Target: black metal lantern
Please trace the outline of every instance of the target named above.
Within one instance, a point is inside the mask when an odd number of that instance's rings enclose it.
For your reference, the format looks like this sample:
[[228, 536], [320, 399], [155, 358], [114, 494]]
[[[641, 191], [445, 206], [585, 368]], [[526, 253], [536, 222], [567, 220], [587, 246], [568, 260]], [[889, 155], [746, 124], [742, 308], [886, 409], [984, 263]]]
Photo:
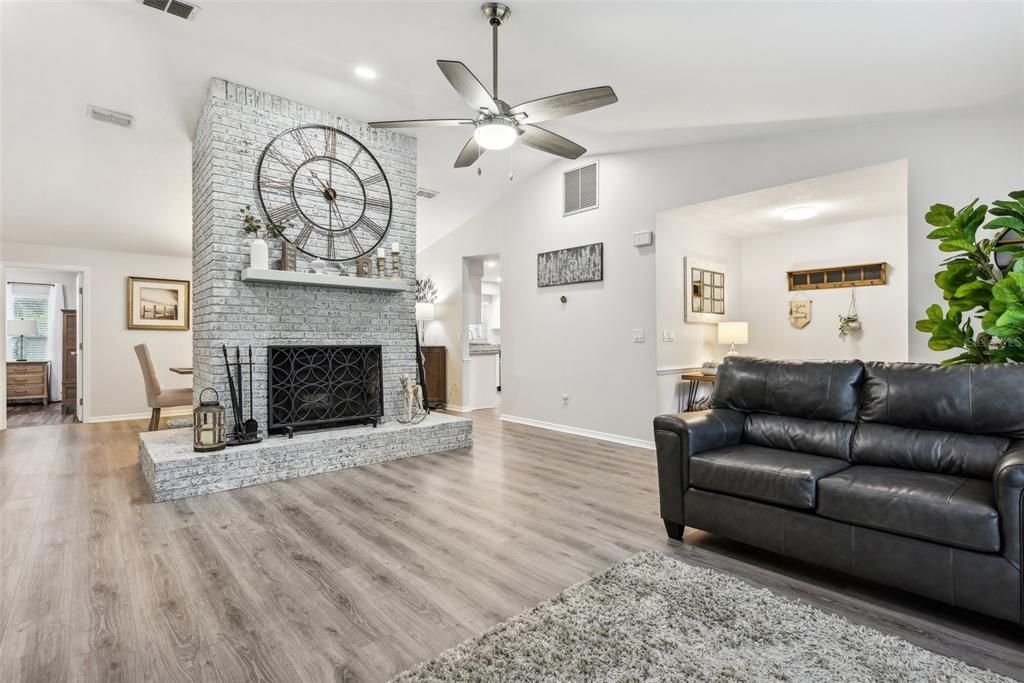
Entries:
[[[193, 411], [194, 423], [193, 421], [194, 440], [193, 447], [195, 452], [210, 452], [224, 449], [226, 445], [225, 414], [224, 408], [219, 402], [219, 395], [214, 388], [205, 388], [200, 395], [200, 404]], [[213, 392], [214, 397], [212, 400], [203, 398], [207, 392]]]

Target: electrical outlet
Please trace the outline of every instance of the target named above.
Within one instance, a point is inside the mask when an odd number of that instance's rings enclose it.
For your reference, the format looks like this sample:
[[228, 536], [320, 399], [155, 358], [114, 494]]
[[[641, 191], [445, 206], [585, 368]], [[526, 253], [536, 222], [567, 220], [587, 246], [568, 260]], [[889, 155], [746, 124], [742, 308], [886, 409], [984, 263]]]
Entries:
[[632, 331], [632, 339], [634, 343], [643, 343], [645, 340], [645, 330], [642, 328], [634, 328]]
[[569, 402], [569, 395], [567, 394], [562, 394], [562, 401], [564, 406], [567, 406]]
[[663, 334], [662, 339], [663, 342], [676, 342], [676, 335], [674, 330], [669, 330], [665, 329], [667, 330], [663, 330]]

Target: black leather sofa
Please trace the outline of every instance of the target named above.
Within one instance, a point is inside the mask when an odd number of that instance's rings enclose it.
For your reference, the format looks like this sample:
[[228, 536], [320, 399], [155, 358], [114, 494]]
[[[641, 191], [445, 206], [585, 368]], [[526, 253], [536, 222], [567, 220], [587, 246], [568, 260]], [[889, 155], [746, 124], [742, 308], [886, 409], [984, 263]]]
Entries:
[[929, 364], [779, 361], [729, 356], [720, 367], [710, 410], [657, 417], [654, 422], [659, 477], [660, 509], [669, 536], [678, 540], [688, 526], [1017, 623], [1024, 623], [1022, 576], [1022, 517], [1024, 513], [1024, 365], [942, 367]]

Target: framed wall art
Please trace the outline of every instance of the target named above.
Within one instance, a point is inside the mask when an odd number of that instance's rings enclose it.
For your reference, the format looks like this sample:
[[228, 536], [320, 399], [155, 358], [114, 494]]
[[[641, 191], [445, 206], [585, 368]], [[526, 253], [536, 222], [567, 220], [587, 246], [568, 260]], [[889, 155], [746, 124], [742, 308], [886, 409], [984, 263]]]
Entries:
[[190, 329], [190, 282], [186, 280], [135, 277], [128, 277], [128, 292], [127, 323], [129, 329], [181, 331]]
[[685, 322], [706, 323], [717, 323], [725, 320], [726, 310], [726, 265], [687, 257], [683, 261], [685, 284], [685, 297], [684, 318]]
[[603, 242], [537, 254], [537, 286], [542, 287], [603, 281]]

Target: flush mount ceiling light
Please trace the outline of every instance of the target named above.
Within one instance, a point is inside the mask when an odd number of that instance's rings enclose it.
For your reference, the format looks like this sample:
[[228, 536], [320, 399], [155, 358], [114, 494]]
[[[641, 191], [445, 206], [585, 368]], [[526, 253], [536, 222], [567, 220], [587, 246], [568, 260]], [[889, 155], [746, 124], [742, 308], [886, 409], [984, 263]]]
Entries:
[[360, 78], [366, 80], [373, 80], [377, 78], [377, 72], [373, 68], [366, 66], [357, 66], [354, 70], [355, 75]]
[[790, 221], [797, 221], [810, 219], [817, 215], [819, 211], [817, 207], [810, 205], [800, 205], [786, 208], [782, 213], [782, 219]]
[[133, 124], [134, 117], [129, 114], [114, 111], [92, 105], [88, 105], [87, 114], [95, 120], [120, 126], [130, 128]]

